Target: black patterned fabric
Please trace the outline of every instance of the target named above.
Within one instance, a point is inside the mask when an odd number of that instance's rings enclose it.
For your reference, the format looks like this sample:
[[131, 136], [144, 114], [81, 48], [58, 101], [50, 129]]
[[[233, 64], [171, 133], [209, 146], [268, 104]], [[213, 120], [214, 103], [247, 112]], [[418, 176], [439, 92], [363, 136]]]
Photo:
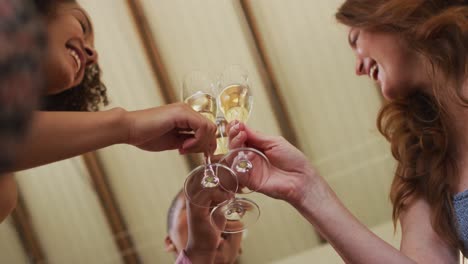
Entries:
[[43, 88], [44, 79], [43, 68], [41, 62], [45, 52], [46, 38], [43, 25], [32, 4], [29, 0], [0, 0], [0, 174], [8, 168], [14, 159], [18, 145], [26, 132], [32, 116], [32, 111], [38, 107], [38, 100]]

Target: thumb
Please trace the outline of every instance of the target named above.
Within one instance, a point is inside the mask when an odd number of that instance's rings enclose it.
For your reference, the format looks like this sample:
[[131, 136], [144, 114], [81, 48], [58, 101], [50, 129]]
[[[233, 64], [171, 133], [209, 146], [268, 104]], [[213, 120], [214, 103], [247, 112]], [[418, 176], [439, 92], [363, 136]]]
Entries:
[[247, 134], [247, 138], [246, 143], [250, 146], [262, 151], [271, 148], [275, 145], [276, 137], [262, 134], [262, 133], [255, 131], [250, 128], [246, 126], [244, 130]]

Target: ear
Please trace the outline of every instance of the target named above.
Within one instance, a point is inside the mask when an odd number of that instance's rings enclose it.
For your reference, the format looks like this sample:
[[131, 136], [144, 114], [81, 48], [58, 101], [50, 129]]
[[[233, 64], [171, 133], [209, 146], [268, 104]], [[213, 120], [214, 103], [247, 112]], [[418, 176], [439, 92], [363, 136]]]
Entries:
[[177, 251], [175, 245], [174, 246], [173, 242], [169, 236], [166, 236], [165, 239], [165, 251], [168, 252], [175, 252]]

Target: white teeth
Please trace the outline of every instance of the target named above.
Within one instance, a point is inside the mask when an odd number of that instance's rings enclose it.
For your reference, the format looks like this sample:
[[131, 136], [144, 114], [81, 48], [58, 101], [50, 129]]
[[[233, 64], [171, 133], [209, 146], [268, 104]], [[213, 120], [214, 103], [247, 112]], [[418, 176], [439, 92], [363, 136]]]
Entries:
[[78, 66], [76, 72], [77, 74], [80, 70], [81, 68], [81, 61], [78, 55], [75, 50], [68, 48], [68, 50], [70, 54], [74, 58], [77, 65]]
[[374, 80], [377, 80], [377, 76], [375, 76], [375, 72], [377, 71], [378, 67], [378, 66], [379, 65], [375, 64], [370, 68], [369, 73], [369, 77]]

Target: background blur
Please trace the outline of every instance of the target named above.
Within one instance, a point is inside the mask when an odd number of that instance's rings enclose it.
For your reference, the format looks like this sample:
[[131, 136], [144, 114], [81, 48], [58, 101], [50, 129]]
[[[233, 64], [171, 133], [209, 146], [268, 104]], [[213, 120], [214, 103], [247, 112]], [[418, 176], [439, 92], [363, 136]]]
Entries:
[[[128, 0], [79, 0], [93, 19], [101, 65], [113, 107], [118, 106], [133, 110], [161, 105], [179, 100], [182, 77], [194, 68], [218, 73], [231, 64], [240, 64], [248, 70], [254, 94], [254, 106], [249, 125], [265, 133], [284, 136], [304, 151], [355, 216], [387, 239], [394, 237], [390, 223], [391, 209], [388, 196], [394, 165], [388, 145], [379, 134], [375, 125], [376, 114], [383, 101], [378, 90], [369, 79], [355, 77], [355, 59], [347, 41], [347, 29], [335, 21], [334, 14], [342, 0]], [[147, 153], [128, 146], [114, 146], [90, 154], [17, 174], [21, 197], [18, 209], [0, 228], [0, 263], [170, 263], [174, 260], [172, 255], [164, 251], [167, 209], [172, 198], [181, 187], [194, 162], [175, 153]], [[262, 212], [259, 222], [247, 232], [240, 263], [303, 263], [306, 259], [322, 263], [342, 263], [333, 251], [323, 252], [323, 242], [311, 226], [295, 211], [285, 203], [254, 194], [249, 196], [260, 205]]]

